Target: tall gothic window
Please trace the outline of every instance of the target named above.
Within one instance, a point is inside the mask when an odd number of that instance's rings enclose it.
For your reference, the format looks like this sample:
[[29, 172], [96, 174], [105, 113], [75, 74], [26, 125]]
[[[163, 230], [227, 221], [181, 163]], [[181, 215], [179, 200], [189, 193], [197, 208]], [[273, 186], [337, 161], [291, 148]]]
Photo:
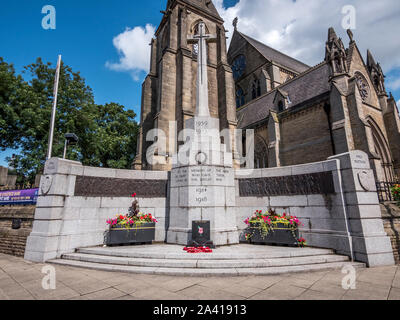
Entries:
[[[197, 58], [199, 51], [199, 44], [197, 43], [193, 43], [192, 46], [192, 57], [196, 59], [198, 59]], [[199, 32], [199, 23], [201, 22], [198, 22], [193, 29], [193, 35], [197, 35]], [[207, 56], [208, 60], [210, 56], [209, 48], [209, 44], [210, 43], [206, 42], [207, 48]], [[206, 33], [210, 33], [209, 32], [206, 25]]]
[[238, 108], [244, 105], [245, 103], [245, 98], [244, 93], [241, 87], [237, 87], [236, 92], [236, 104], [237, 108]]
[[254, 82], [253, 81], [252, 88], [252, 99], [255, 99], [256, 97], [256, 87]]
[[284, 111], [284, 104], [282, 100], [281, 99], [278, 103], [278, 111], [280, 112]]
[[380, 83], [378, 76], [375, 76], [374, 79], [374, 83], [377, 89], [379, 89]]
[[256, 99], [257, 97], [261, 96], [261, 85], [260, 80], [257, 79], [253, 81], [252, 88], [252, 99]]
[[268, 149], [264, 139], [257, 135], [255, 137], [254, 158], [254, 167], [255, 169], [264, 168], [268, 168]]
[[238, 80], [244, 73], [246, 68], [246, 59], [244, 55], [240, 55], [233, 61], [232, 68], [234, 79], [234, 80]]

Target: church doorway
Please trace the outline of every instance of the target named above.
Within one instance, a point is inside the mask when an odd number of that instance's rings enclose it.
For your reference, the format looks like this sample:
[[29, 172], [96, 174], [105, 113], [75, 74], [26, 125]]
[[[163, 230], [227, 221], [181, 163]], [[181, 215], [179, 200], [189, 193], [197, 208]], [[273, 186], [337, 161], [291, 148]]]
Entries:
[[374, 150], [378, 157], [374, 162], [375, 166], [375, 170], [376, 178], [378, 182], [391, 182], [395, 181], [395, 177], [394, 173], [392, 157], [391, 156], [389, 147], [385, 137], [376, 123], [371, 119], [367, 121], [370, 125], [372, 133], [374, 145]]

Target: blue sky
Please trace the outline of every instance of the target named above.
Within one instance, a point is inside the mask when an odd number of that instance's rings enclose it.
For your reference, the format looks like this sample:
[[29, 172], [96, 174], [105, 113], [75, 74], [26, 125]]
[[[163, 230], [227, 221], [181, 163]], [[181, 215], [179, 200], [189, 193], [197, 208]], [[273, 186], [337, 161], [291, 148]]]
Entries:
[[[147, 24], [158, 25], [162, 16], [159, 10], [165, 10], [167, 0], [134, 1], [130, 0], [51, 0], [15, 0], [2, 3], [2, 7], [0, 11], [0, 56], [4, 58], [6, 62], [14, 64], [17, 72], [21, 72], [24, 66], [34, 62], [38, 57], [56, 64], [58, 54], [62, 54], [63, 61], [76, 71], [80, 71], [86, 82], [93, 90], [96, 103], [101, 104], [109, 102], [117, 102], [139, 114], [140, 110], [141, 90], [141, 83], [145, 72], [138, 81], [133, 81], [132, 76], [128, 73], [113, 71], [106, 67], [106, 61], [118, 62], [118, 53], [113, 44], [113, 38], [124, 31], [128, 27], [143, 26]], [[42, 8], [46, 5], [53, 5], [56, 9], [56, 30], [43, 30], [42, 25]], [[0, 153], [0, 165], [6, 166], [5, 158], [16, 151], [8, 150]], [[235, 4], [238, 0], [229, 0], [224, 2], [229, 5]]]
[[[115, 36], [124, 31], [126, 27], [151, 23], [157, 26], [162, 16], [159, 10], [164, 10], [166, 1], [98, 0], [86, 0], [82, 1], [72, 0], [41, 1], [35, 0], [16, 0], [3, 3], [0, 14], [0, 54], [8, 63], [13, 63], [18, 71], [22, 71], [23, 66], [34, 62], [38, 57], [56, 64], [58, 54], [62, 54], [64, 62], [69, 65], [76, 71], [80, 71], [86, 82], [94, 91], [96, 103], [101, 104], [112, 101], [120, 103], [138, 114], [140, 110], [141, 82], [134, 82], [129, 74], [110, 70], [105, 65], [106, 61], [113, 60], [118, 60], [118, 55], [112, 41]], [[56, 8], [56, 30], [44, 30], [41, 25], [42, 17], [42, 7], [49, 4]], [[13, 152], [7, 151], [0, 154], [0, 165], [5, 165], [4, 159]]]
[[[107, 62], [116, 64], [120, 62], [121, 56], [113, 42], [114, 38], [123, 33], [129, 28], [151, 26], [156, 28], [162, 17], [160, 10], [164, 10], [167, 0], [134, 1], [130, 0], [66, 0], [15, 0], [2, 3], [0, 14], [0, 56], [10, 63], [14, 64], [18, 72], [22, 71], [23, 66], [33, 63], [38, 57], [56, 64], [57, 54], [62, 54], [64, 62], [72, 67], [76, 71], [80, 71], [86, 82], [94, 91], [96, 103], [101, 104], [109, 102], [117, 102], [139, 114], [140, 109], [141, 87], [147, 65], [136, 73], [136, 82], [130, 71], [118, 72], [106, 66]], [[240, 0], [224, 0], [222, 9], [222, 0], [214, 0], [221, 12], [222, 17], [229, 20], [236, 14], [240, 17], [239, 28], [242, 27], [246, 33], [272, 45], [276, 43], [269, 43], [269, 38], [262, 39], [262, 35], [268, 35], [268, 27], [262, 27], [264, 31], [260, 32], [260, 24], [280, 15], [266, 10], [260, 11], [258, 4], [254, 12], [250, 12], [251, 5], [260, 2], [268, 9], [277, 3], [269, 0]], [[44, 5], [53, 5], [56, 9], [56, 30], [44, 30], [40, 24], [44, 16], [41, 12]], [[396, 99], [400, 99], [400, 82], [396, 82], [400, 76], [400, 69], [391, 67], [387, 75], [388, 80], [394, 83], [392, 90]], [[322, 59], [326, 30], [320, 28], [324, 35], [322, 39], [318, 38], [318, 56], [314, 62], [311, 58], [304, 61], [309, 64], [318, 63]], [[288, 10], [279, 10], [285, 13], [297, 2], [283, 0], [278, 3], [287, 6]], [[10, 155], [12, 151], [0, 152], [0, 165], [6, 165], [4, 161], [5, 157]], [[231, 21], [226, 21], [226, 29], [232, 29]], [[286, 52], [295, 55], [297, 51], [287, 48]], [[285, 51], [286, 47], [276, 44], [277, 48]], [[301, 39], [297, 39], [296, 43], [302, 43]], [[265, 15], [272, 15], [267, 20]], [[305, 36], [312, 34], [305, 31]], [[298, 12], [299, 19], [303, 14]], [[261, 15], [258, 22], [257, 15]], [[358, 31], [359, 36], [363, 31]]]
[[[56, 1], [18, 0], [16, 1], [8, 1], [4, 11], [4, 4], [0, 18], [1, 55], [8, 62], [13, 62], [19, 72], [24, 65], [34, 62], [37, 57], [41, 57], [46, 61], [56, 63], [58, 54], [62, 54], [64, 62], [72, 67], [75, 72], [79, 70], [89, 86], [94, 90], [96, 102], [100, 104], [112, 101], [118, 102], [129, 108], [137, 111], [140, 104], [140, 92], [141, 82], [133, 82], [129, 74], [110, 71], [105, 65], [106, 61], [119, 58], [112, 41], [115, 36], [124, 31], [127, 26], [142, 25], [149, 23], [157, 24], [162, 16], [159, 12], [164, 6], [164, 1], [98, 0], [70, 1], [60, 0]], [[44, 30], [41, 26], [41, 21], [44, 16], [41, 12], [42, 6], [52, 4], [56, 9], [56, 30]]]

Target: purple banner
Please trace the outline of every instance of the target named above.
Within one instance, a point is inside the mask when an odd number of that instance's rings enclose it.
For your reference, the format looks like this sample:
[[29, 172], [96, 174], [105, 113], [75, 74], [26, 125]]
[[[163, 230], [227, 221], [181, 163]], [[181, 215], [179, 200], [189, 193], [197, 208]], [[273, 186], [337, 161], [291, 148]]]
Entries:
[[0, 206], [3, 205], [21, 205], [36, 204], [38, 196], [39, 189], [27, 189], [25, 190], [18, 190], [0, 191]]

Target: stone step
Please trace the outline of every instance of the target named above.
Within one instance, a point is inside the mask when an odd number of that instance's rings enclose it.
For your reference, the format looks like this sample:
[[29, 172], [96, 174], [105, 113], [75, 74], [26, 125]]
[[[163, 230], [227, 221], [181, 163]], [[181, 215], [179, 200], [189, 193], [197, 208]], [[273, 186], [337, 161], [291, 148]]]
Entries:
[[287, 258], [250, 259], [246, 260], [241, 259], [223, 260], [219, 260], [209, 256], [209, 260], [204, 260], [188, 259], [189, 255], [185, 256], [186, 259], [159, 259], [120, 257], [78, 253], [71, 254], [64, 254], [62, 258], [67, 260], [71, 260], [95, 263], [118, 265], [125, 265], [141, 267], [184, 268], [213, 269], [238, 268], [258, 268], [275, 267], [301, 265], [314, 264], [318, 264], [349, 261], [348, 256], [332, 255], [320, 255], [299, 257]]
[[[286, 248], [280, 249], [277, 247], [268, 247], [269, 250], [261, 250], [267, 247], [265, 246], [251, 246], [241, 245], [240, 250], [232, 250], [228, 252], [221, 252], [219, 248], [212, 253], [190, 254], [184, 252], [182, 246], [174, 246], [172, 251], [170, 246], [161, 247], [153, 251], [151, 246], [147, 246], [144, 251], [140, 245], [134, 248], [130, 247], [111, 247], [113, 248], [105, 247], [81, 248], [77, 250], [78, 253], [98, 255], [131, 258], [156, 259], [200, 260], [240, 260], [259, 259], [282, 258], [307, 257], [321, 255], [334, 255], [334, 251], [330, 249], [306, 248]], [[271, 250], [271, 248], [278, 248], [275, 250]]]
[[350, 264], [357, 268], [364, 268], [365, 264], [361, 263], [341, 262], [333, 262], [325, 263], [287, 266], [273, 267], [251, 268], [229, 268], [211, 269], [187, 268], [144, 267], [125, 265], [119, 265], [98, 263], [73, 260], [60, 259], [56, 260], [50, 260], [48, 263], [59, 265], [106, 271], [121, 272], [140, 274], [151, 274], [177, 276], [203, 276], [207, 277], [218, 276], [239, 276], [262, 275], [272, 275], [289, 273], [306, 272], [339, 269], [346, 265]]

